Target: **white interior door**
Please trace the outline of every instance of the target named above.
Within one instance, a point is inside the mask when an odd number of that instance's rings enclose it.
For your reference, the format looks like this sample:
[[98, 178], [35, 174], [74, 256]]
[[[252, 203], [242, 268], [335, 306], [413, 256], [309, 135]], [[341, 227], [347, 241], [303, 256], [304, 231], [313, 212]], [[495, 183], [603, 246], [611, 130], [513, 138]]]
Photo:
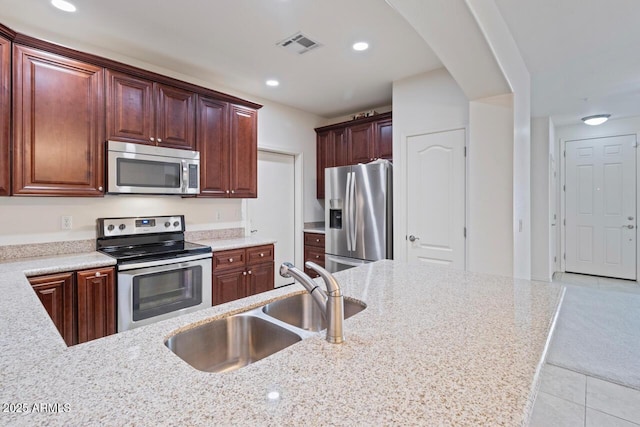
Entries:
[[580, 273], [636, 280], [636, 174], [635, 135], [610, 137], [571, 141], [566, 142], [566, 187], [565, 191], [566, 217], [566, 271]]
[[459, 269], [465, 269], [465, 161], [464, 157], [465, 133], [463, 129], [449, 131], [416, 135], [407, 138], [407, 253], [409, 261], [446, 265]]
[[295, 263], [295, 247], [295, 179], [294, 156], [290, 155], [270, 152], [259, 150], [258, 155], [258, 199], [248, 199], [248, 215], [253, 236], [276, 239], [275, 248], [275, 286], [280, 287], [294, 282], [290, 279], [281, 277], [278, 273], [278, 268], [282, 262], [287, 261]]
[[550, 255], [549, 263], [550, 267], [549, 272], [552, 278], [557, 268], [558, 259], [557, 254], [557, 229], [558, 231], [559, 218], [557, 206], [557, 192], [558, 186], [557, 165], [553, 155], [550, 154], [549, 159], [549, 195], [550, 217], [549, 253]]

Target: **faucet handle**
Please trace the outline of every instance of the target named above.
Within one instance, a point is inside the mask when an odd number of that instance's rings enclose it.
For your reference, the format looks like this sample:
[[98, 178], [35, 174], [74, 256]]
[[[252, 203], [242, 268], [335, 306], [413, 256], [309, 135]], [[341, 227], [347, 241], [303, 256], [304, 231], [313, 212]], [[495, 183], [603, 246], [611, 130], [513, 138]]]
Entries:
[[339, 284], [332, 274], [322, 267], [315, 263], [310, 261], [305, 262], [306, 267], [318, 273], [325, 283], [327, 289], [327, 293], [332, 296], [341, 296], [341, 290]]

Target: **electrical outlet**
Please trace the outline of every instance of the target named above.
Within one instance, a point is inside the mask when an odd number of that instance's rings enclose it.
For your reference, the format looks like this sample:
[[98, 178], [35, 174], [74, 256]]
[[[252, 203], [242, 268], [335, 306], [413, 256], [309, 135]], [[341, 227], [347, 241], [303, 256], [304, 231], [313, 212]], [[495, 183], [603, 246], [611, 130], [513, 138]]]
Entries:
[[73, 225], [72, 220], [72, 216], [62, 216], [61, 219], [61, 229], [64, 230], [71, 230]]

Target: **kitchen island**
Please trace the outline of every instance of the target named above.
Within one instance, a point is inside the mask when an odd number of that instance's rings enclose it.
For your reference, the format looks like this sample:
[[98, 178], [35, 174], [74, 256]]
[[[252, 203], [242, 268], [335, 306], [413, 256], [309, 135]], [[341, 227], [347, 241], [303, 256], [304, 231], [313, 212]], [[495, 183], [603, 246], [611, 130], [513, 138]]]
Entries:
[[[346, 296], [365, 302], [368, 308], [345, 321], [346, 343], [339, 345], [327, 343], [322, 332], [237, 371], [216, 374], [197, 371], [168, 350], [163, 342], [176, 331], [259, 306], [304, 289], [299, 285], [289, 286], [72, 347], [67, 348], [25, 279], [26, 263], [0, 263], [0, 325], [0, 425], [393, 425], [526, 425], [536, 396], [539, 373], [550, 333], [564, 292], [562, 286], [390, 261], [381, 261], [335, 274]], [[68, 256], [50, 264], [52, 269], [81, 258]], [[101, 261], [85, 255], [92, 266]], [[29, 269], [37, 268], [32, 260]], [[44, 266], [38, 272], [48, 272]]]

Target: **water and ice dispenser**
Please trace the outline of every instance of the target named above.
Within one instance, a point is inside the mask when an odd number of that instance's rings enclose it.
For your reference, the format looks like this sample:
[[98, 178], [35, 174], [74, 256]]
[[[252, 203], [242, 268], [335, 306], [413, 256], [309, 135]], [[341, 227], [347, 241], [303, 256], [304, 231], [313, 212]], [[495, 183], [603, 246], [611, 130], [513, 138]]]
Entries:
[[342, 211], [343, 203], [342, 199], [330, 199], [329, 214], [329, 227], [332, 229], [342, 229], [342, 216], [343, 212]]

